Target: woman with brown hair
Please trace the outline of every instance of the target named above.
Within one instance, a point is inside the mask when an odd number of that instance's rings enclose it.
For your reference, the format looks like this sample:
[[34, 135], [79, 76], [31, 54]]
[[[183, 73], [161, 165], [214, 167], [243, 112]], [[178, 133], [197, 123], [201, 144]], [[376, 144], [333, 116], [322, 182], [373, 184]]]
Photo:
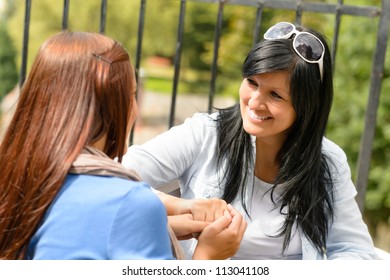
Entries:
[[[0, 259], [173, 259], [175, 255], [172, 251], [164, 206], [147, 184], [141, 182], [137, 174], [122, 167], [120, 163], [127, 149], [128, 134], [137, 114], [135, 72], [127, 52], [119, 43], [101, 34], [63, 31], [49, 38], [41, 47], [21, 93], [15, 114], [0, 147]], [[205, 259], [224, 258], [234, 254], [245, 229], [245, 223], [237, 212], [232, 207], [213, 223], [199, 222], [195, 225], [204, 231], [199, 238], [200, 248], [192, 257]], [[222, 252], [211, 245], [227, 241], [235, 244]]]

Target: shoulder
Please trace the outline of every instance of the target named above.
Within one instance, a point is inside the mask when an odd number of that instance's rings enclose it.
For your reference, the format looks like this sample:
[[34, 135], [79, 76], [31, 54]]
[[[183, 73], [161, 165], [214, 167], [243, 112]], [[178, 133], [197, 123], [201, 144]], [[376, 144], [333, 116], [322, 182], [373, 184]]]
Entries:
[[210, 114], [206, 113], [196, 113], [190, 118], [188, 118], [184, 121], [191, 121], [196, 122], [203, 123], [207, 125], [211, 125], [215, 124], [218, 118], [219, 114], [218, 112], [215, 112]]
[[191, 118], [187, 118], [183, 124], [186, 128], [192, 132], [194, 136], [195, 142], [199, 143], [203, 143], [207, 145], [209, 141], [214, 141], [217, 136], [218, 121], [219, 113], [217, 112], [212, 114], [202, 113], [198, 113], [194, 114]]
[[332, 174], [339, 174], [348, 173], [345, 175], [350, 176], [350, 170], [346, 154], [345, 153], [342, 148], [332, 141], [327, 138], [324, 137], [322, 143], [322, 153], [325, 157], [327, 161], [329, 169], [330, 170]]
[[347, 158], [345, 153], [341, 147], [334, 142], [329, 139], [325, 137], [323, 137], [322, 146], [322, 152], [330, 157], [335, 158], [341, 160], [346, 160]]
[[140, 173], [141, 177], [143, 177], [139, 167], [135, 166], [139, 162], [145, 162], [145, 157], [151, 158], [153, 163], [155, 163], [156, 159], [174, 159], [177, 165], [177, 160], [180, 161], [188, 157], [190, 161], [196, 157], [205, 146], [209, 146], [211, 142], [215, 141], [216, 135], [215, 131], [217, 126], [216, 119], [216, 114], [196, 113], [191, 118], [187, 118], [182, 124], [175, 126], [151, 139], [141, 145], [134, 145], [130, 146], [127, 153], [123, 158], [122, 163], [124, 166], [132, 168]]
[[335, 203], [342, 201], [347, 201], [347, 199], [352, 199], [350, 203], [355, 203], [354, 197], [356, 196], [357, 192], [356, 188], [353, 183], [352, 178], [350, 167], [348, 163], [347, 157], [344, 151], [336, 144], [330, 140], [324, 137], [323, 142], [322, 148], [322, 152], [325, 157], [330, 175], [333, 183], [333, 191], [334, 199]]
[[219, 113], [208, 114], [206, 113], [195, 113], [191, 118], [187, 118], [182, 125], [182, 126], [197, 132], [200, 133], [206, 133], [210, 130], [214, 130], [217, 126], [217, 122]]
[[83, 208], [75, 207], [83, 211], [82, 209], [95, 209], [92, 215], [106, 217], [108, 213], [114, 214], [120, 207], [123, 210], [129, 211], [141, 205], [146, 209], [158, 207], [159, 210], [163, 209], [159, 199], [153, 192], [148, 183], [133, 181], [116, 177], [108, 176], [80, 175], [74, 175], [72, 174], [67, 176], [66, 181], [61, 191], [58, 195], [58, 204], [69, 207], [80, 205]]
[[196, 143], [204, 140], [204, 138], [211, 134], [210, 131], [214, 131], [217, 126], [217, 114], [196, 113], [191, 117], [185, 119], [183, 123], [175, 126], [166, 131], [143, 144], [144, 147], [152, 146], [158, 143], [158, 145], [179, 142], [184, 140], [186, 143], [186, 145], [190, 145], [192, 142]]
[[94, 196], [98, 196], [103, 195], [107, 198], [114, 196], [122, 196], [128, 193], [142, 191], [147, 192], [151, 191], [149, 185], [143, 182], [134, 181], [127, 179], [111, 176], [102, 176], [90, 175], [80, 174], [82, 175], [74, 174], [69, 174], [66, 179], [63, 188], [62, 188], [64, 192], [74, 192], [81, 193], [85, 192], [89, 194], [89, 200], [93, 199]]
[[334, 183], [335, 191], [340, 197], [346, 196], [350, 196], [352, 197], [356, 195], [356, 189], [352, 181], [350, 168], [347, 157], [345, 153], [342, 148], [335, 143], [328, 139], [324, 137], [322, 145], [322, 152], [325, 157], [333, 183]]

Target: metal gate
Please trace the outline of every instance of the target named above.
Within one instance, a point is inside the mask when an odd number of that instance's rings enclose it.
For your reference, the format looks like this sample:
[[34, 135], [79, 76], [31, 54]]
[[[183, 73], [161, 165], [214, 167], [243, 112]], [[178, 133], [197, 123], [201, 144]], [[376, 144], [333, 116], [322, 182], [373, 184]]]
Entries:
[[[175, 117], [175, 110], [181, 63], [181, 58], [186, 7], [188, 2], [201, 2], [219, 6], [215, 26], [213, 56], [210, 72], [211, 76], [209, 88], [208, 107], [210, 112], [213, 105], [217, 75], [219, 49], [224, 11], [224, 7], [228, 5], [251, 6], [256, 13], [256, 21], [253, 27], [253, 42], [257, 42], [260, 28], [261, 28], [264, 9], [285, 10], [295, 11], [296, 22], [300, 24], [303, 13], [308, 12], [315, 12], [335, 15], [334, 34], [332, 41], [332, 60], [333, 66], [335, 61], [340, 30], [340, 22], [342, 17], [346, 15], [373, 18], [379, 18], [379, 24], [376, 36], [376, 46], [372, 60], [372, 64], [368, 102], [366, 106], [365, 124], [360, 145], [356, 185], [358, 192], [357, 201], [362, 212], [364, 207], [364, 200], [367, 187], [377, 114], [384, 70], [385, 57], [389, 33], [390, 19], [390, 0], [381, 0], [381, 7], [373, 6], [367, 6], [345, 5], [343, 0], [339, 0], [334, 4], [319, 2], [296, 0], [177, 0], [180, 11], [178, 22], [174, 68], [173, 86], [168, 128], [173, 125]], [[25, 14], [20, 83], [24, 82], [26, 75], [31, 5], [33, 0], [25, 0]], [[147, 0], [132, 0], [140, 2], [138, 29], [138, 39], [135, 62], [135, 67], [139, 71], [142, 52], [142, 43], [145, 20], [145, 12], [147, 8]], [[99, 32], [104, 33], [105, 31], [108, 0], [101, 0], [101, 8]], [[67, 30], [70, 0], [64, 0], [63, 9], [62, 28]]]

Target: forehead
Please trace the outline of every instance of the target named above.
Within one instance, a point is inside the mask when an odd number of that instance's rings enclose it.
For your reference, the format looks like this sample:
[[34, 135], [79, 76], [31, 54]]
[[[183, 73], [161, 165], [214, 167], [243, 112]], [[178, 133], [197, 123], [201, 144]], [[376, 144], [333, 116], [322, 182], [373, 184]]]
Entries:
[[272, 85], [275, 87], [279, 87], [282, 89], [288, 88], [289, 90], [290, 84], [290, 73], [287, 71], [276, 71], [274, 72], [262, 73], [255, 75], [256, 79], [260, 80], [262, 83], [266, 83], [267, 84]]

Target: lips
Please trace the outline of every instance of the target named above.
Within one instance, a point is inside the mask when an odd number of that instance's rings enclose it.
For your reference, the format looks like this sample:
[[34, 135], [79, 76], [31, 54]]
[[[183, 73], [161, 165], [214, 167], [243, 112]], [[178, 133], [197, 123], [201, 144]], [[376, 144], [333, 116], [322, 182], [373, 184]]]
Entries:
[[267, 120], [272, 118], [270, 117], [256, 114], [254, 110], [248, 109], [248, 111], [249, 117], [255, 120], [259, 120], [262, 121]]

